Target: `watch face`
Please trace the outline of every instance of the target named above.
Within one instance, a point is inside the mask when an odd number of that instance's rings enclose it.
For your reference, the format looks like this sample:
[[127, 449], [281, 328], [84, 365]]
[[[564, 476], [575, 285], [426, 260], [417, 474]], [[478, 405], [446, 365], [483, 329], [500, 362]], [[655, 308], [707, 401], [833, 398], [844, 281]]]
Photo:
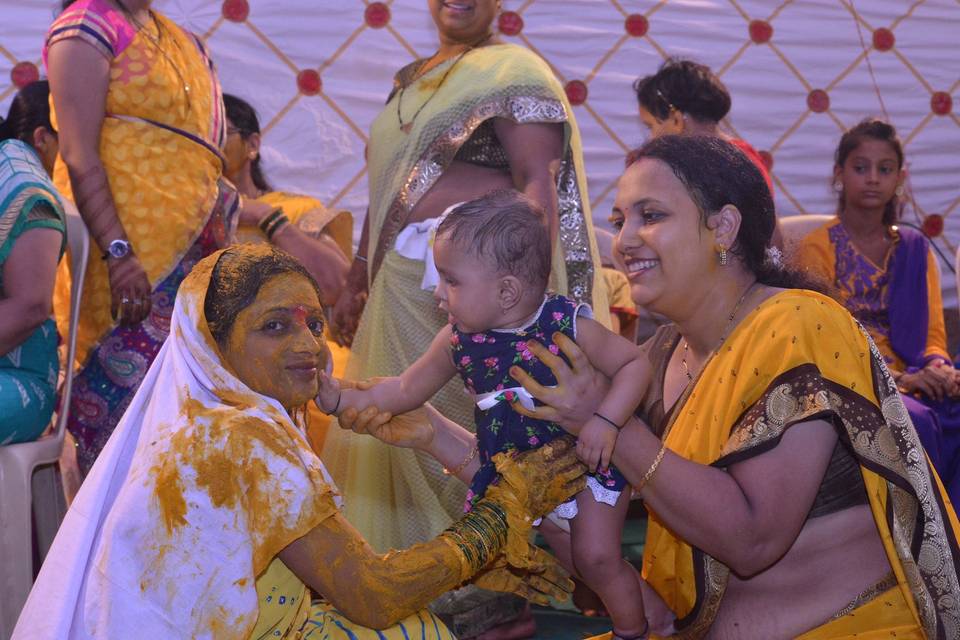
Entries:
[[130, 253], [130, 243], [127, 241], [118, 239], [111, 242], [108, 247], [108, 251], [111, 256], [115, 258], [120, 258], [124, 257]]

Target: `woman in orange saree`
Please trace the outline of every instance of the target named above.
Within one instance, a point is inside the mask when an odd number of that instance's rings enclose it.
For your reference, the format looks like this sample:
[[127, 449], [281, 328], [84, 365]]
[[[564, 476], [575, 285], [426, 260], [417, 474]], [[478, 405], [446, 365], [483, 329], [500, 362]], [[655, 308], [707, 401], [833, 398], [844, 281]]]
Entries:
[[[104, 259], [90, 261], [84, 281], [83, 310], [78, 336], [78, 357], [83, 367], [76, 378], [68, 426], [77, 443], [80, 468], [86, 473], [106, 442], [168, 334], [173, 302], [180, 282], [198, 260], [226, 244], [236, 199], [219, 181], [222, 171], [221, 149], [225, 133], [221, 92], [212, 63], [201, 41], [152, 9], [148, 0], [79, 0], [68, 3], [49, 29], [43, 54], [51, 84], [52, 120], [60, 135], [60, 155], [53, 174], [57, 187], [76, 204]], [[57, 298], [64, 301], [69, 278], [62, 272]], [[67, 305], [59, 305], [58, 319], [63, 329]]]
[[[783, 270], [768, 253], [775, 223], [771, 197], [761, 174], [741, 151], [717, 138], [664, 136], [640, 148], [620, 182], [613, 217], [630, 279], [633, 300], [671, 319], [646, 345], [655, 379], [637, 413], [619, 433], [613, 457], [650, 512], [642, 575], [647, 586], [643, 601], [652, 631], [673, 637], [758, 639], [955, 638], [960, 634], [960, 554], [957, 543], [960, 524], [938, 476], [927, 457], [877, 346], [842, 306], [824, 295], [800, 288], [797, 277]], [[528, 391], [547, 404], [535, 412], [575, 433], [597, 405], [596, 374], [577, 347], [569, 342], [563, 347], [572, 362], [571, 368], [543, 348], [529, 347], [553, 367], [560, 385], [550, 390], [525, 382]]]

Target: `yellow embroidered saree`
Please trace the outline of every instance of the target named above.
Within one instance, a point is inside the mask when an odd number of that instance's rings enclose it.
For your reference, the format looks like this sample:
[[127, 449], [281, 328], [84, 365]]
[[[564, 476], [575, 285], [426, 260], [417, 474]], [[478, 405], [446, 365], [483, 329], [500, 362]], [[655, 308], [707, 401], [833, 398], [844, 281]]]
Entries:
[[[48, 30], [45, 52], [66, 40], [81, 40], [109, 60], [109, 80], [98, 148], [118, 217], [151, 284], [151, 313], [136, 325], [120, 325], [111, 318], [111, 293], [106, 260], [90, 259], [84, 278], [82, 309], [78, 327], [77, 359], [84, 366], [75, 378], [68, 428], [77, 442], [79, 467], [86, 474], [108, 440], [168, 334], [177, 287], [198, 260], [227, 244], [233, 231], [236, 193], [220, 181], [222, 166], [220, 151], [225, 133], [223, 103], [215, 70], [201, 41], [158, 13], [151, 12], [152, 20], [138, 30], [115, 4], [102, 0], [77, 0], [61, 13]], [[69, 262], [63, 260], [55, 289], [54, 304], [60, 331], [65, 335], [69, 319]], [[55, 184], [67, 198], [74, 198], [64, 162], [58, 158], [54, 173]], [[52, 102], [51, 119], [56, 128], [58, 104]]]
[[[671, 451], [693, 461], [722, 468], [770, 449], [787, 429], [811, 419], [832, 420], [859, 464], [875, 520], [898, 586], [844, 616], [827, 621], [802, 636], [805, 640], [852, 637], [890, 637], [889, 631], [921, 630], [929, 638], [960, 638], [960, 555], [957, 551], [958, 520], [937, 476], [927, 460], [895, 386], [875, 345], [851, 316], [830, 298], [808, 291], [790, 290], [769, 298], [739, 324], [679, 400], [662, 439]], [[728, 567], [676, 536], [657, 516], [651, 512], [642, 574], [677, 616], [677, 637], [698, 638], [706, 636], [722, 602], [729, 574]], [[670, 357], [667, 351], [650, 357]]]
[[[77, 38], [93, 45], [110, 60], [110, 77], [99, 149], [120, 220], [153, 286], [164, 279], [198, 237], [217, 201], [222, 165], [219, 153], [225, 131], [221, 92], [211, 63], [199, 41], [161, 14], [153, 12], [154, 20], [137, 32], [118, 10], [102, 0], [82, 0], [71, 5], [57, 19], [48, 32], [47, 49], [64, 39]], [[83, 361], [87, 353], [114, 323], [110, 315], [110, 293], [105, 262], [91, 259], [84, 282], [84, 314], [78, 332], [78, 360]], [[55, 185], [67, 198], [74, 199], [65, 164], [58, 158], [54, 173]], [[57, 127], [57, 105], [51, 101], [51, 122]], [[66, 310], [58, 320], [65, 329]]]
[[[483, 123], [499, 117], [519, 123], [562, 123], [564, 127], [564, 155], [557, 175], [561, 235], [555, 252], [551, 285], [557, 292], [592, 303], [597, 318], [607, 325], [608, 310], [590, 215], [579, 133], [566, 94], [547, 64], [529, 50], [513, 45], [495, 45], [472, 50], [456, 63], [453, 59], [438, 66], [393, 95], [372, 126], [368, 158], [370, 199], [368, 244], [370, 293], [353, 345], [347, 378], [399, 375], [423, 353], [448, 318], [439, 312], [430, 292], [420, 289], [425, 263], [400, 256], [393, 244], [416, 203], [439, 179], [461, 148]], [[347, 498], [346, 515], [377, 550], [406, 547], [434, 536], [462, 512], [466, 487], [444, 475], [438, 462], [411, 451], [392, 447], [333, 427], [327, 435], [323, 458]], [[472, 429], [474, 404], [458, 380], [451, 380], [431, 401], [449, 418]], [[401, 131], [396, 114], [401, 95], [404, 122], [414, 121], [408, 134]]]

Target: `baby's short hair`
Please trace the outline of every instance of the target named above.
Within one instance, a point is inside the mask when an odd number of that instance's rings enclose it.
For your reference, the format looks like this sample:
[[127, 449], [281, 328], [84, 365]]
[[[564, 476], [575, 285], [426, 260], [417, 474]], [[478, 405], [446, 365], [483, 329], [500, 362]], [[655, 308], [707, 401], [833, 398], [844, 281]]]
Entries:
[[546, 211], [520, 192], [508, 189], [494, 191], [474, 200], [463, 203], [450, 212], [441, 222], [437, 230], [437, 236], [445, 236], [459, 248], [482, 260], [489, 261], [500, 274], [514, 275], [530, 286], [546, 289], [551, 269], [551, 243]]

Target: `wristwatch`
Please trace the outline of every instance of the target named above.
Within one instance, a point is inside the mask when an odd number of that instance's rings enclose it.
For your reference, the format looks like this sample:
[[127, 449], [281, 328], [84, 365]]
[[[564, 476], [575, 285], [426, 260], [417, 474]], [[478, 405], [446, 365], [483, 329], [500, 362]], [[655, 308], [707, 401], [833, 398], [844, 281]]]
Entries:
[[132, 245], [128, 240], [122, 239], [115, 239], [109, 243], [106, 252], [102, 255], [102, 259], [105, 260], [112, 258], [118, 259], [126, 257], [132, 253]]

